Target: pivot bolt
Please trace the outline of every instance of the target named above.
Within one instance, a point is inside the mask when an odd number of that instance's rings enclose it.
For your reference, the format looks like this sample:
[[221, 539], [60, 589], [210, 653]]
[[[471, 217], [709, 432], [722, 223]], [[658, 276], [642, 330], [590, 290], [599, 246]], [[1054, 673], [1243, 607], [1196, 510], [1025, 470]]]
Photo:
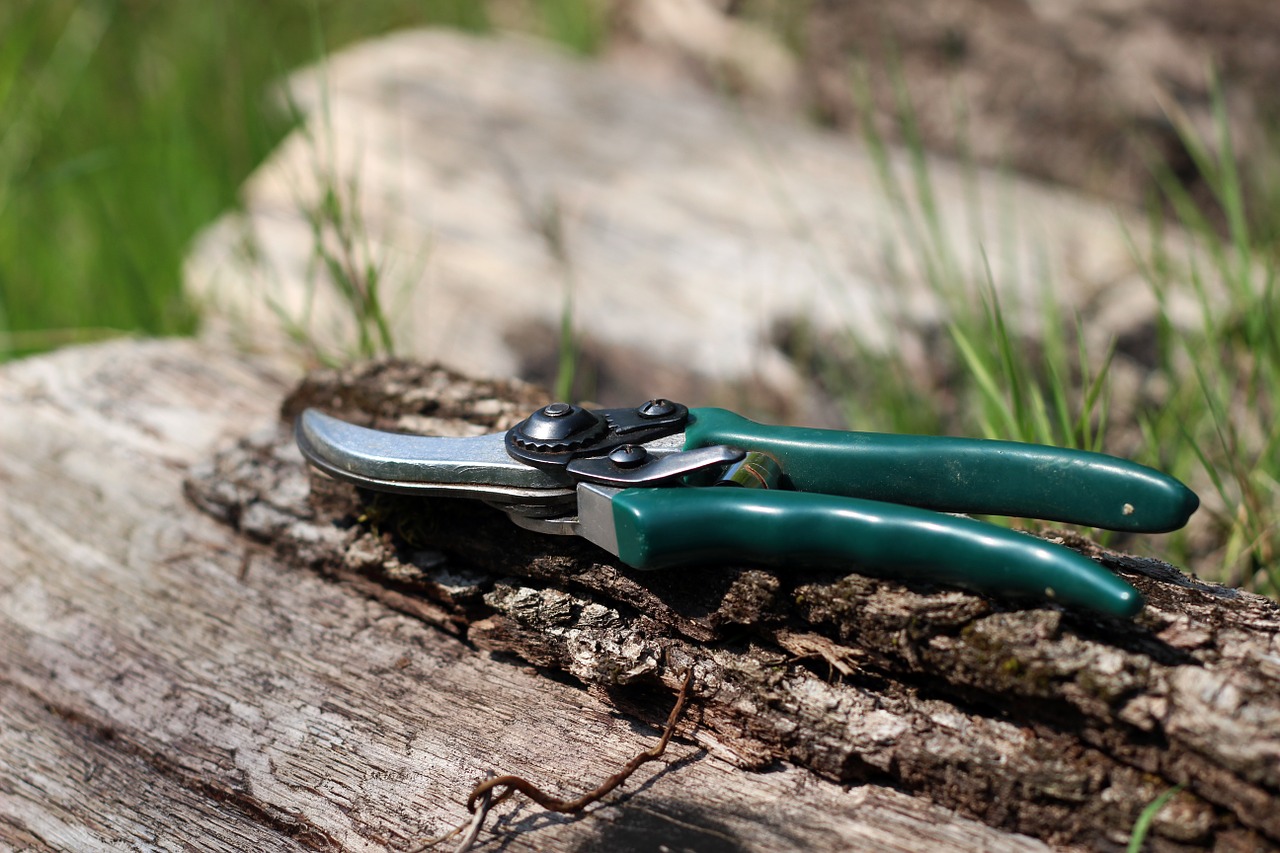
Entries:
[[620, 468], [627, 469], [634, 468], [644, 463], [648, 456], [646, 449], [639, 445], [627, 444], [616, 448], [610, 452], [608, 457], [613, 464]]
[[557, 452], [575, 447], [579, 447], [592, 440], [604, 430], [605, 426], [603, 419], [585, 409], [562, 402], [556, 402], [540, 408], [510, 431], [511, 441], [518, 446], [542, 451]]
[[650, 418], [658, 418], [668, 416], [672, 414], [676, 411], [675, 405], [666, 399], [658, 398], [649, 401], [641, 405], [637, 411], [641, 417]]

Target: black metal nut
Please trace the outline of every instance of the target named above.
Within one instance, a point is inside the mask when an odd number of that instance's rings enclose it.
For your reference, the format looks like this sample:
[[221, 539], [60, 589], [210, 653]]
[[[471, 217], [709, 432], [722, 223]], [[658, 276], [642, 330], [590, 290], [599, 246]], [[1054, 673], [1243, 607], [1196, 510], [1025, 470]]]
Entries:
[[642, 417], [651, 418], [667, 417], [676, 411], [675, 404], [668, 400], [661, 398], [656, 398], [641, 405], [637, 410]]
[[645, 462], [648, 457], [648, 453], [644, 447], [633, 444], [626, 444], [616, 448], [609, 453], [609, 460], [619, 468], [628, 469], [637, 467]]
[[555, 451], [570, 449], [580, 446], [600, 435], [606, 429], [602, 418], [584, 408], [563, 403], [552, 403], [535, 412], [511, 431], [512, 440], [519, 446], [540, 450]]

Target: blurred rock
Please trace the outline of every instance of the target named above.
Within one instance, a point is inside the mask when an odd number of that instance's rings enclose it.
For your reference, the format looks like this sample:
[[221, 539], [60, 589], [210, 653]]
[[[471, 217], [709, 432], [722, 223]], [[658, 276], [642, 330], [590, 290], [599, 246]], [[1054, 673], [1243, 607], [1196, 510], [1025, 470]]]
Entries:
[[[1029, 180], [928, 159], [928, 186], [936, 213], [931, 225], [920, 217], [918, 173], [910, 157], [890, 149], [886, 156], [900, 195], [886, 191], [874, 152], [849, 136], [822, 131], [794, 116], [762, 115], [685, 80], [618, 64], [575, 60], [546, 45], [514, 37], [479, 39], [445, 31], [413, 31], [359, 45], [292, 79], [287, 90], [306, 121], [244, 187], [244, 210], [219, 222], [200, 239], [187, 265], [190, 290], [206, 307], [207, 335], [229, 336], [261, 350], [335, 356], [358, 348], [358, 311], [332, 282], [330, 266], [346, 267], [357, 290], [376, 272], [382, 309], [404, 353], [439, 360], [473, 374], [510, 375], [546, 382], [554, 378], [566, 313], [576, 331], [581, 394], [606, 402], [663, 394], [784, 414], [809, 391], [808, 380], [778, 344], [799, 327], [826, 341], [848, 337], [870, 352], [892, 348], [928, 364], [928, 343], [950, 310], [928, 271], [949, 256], [954, 280], [984, 282], [988, 262], [1004, 308], [1020, 328], [1035, 330], [1044, 298], [1115, 325], [1092, 330], [1103, 337], [1141, 330], [1154, 317], [1154, 304], [1131, 256], [1120, 214], [1105, 204]], [[1142, 243], [1142, 222], [1128, 222], [1131, 235]]]
[[750, 97], [755, 105], [794, 107], [802, 93], [800, 62], [773, 33], [757, 22], [733, 14], [733, 4], [715, 0], [632, 0], [613, 4], [613, 31], [607, 47], [610, 57], [647, 71], [695, 80], [710, 88], [720, 88]]
[[1220, 75], [1232, 131], [1234, 154], [1248, 169], [1267, 154], [1265, 130], [1280, 108], [1275, 79], [1280, 67], [1280, 5], [1268, 0], [1225, 0], [1209, 3], [1192, 0], [907, 0], [888, 4], [871, 0], [817, 0], [805, 10], [803, 83], [815, 108], [833, 122], [859, 133], [860, 117], [850, 69], [860, 64], [867, 72], [876, 125], [892, 138], [901, 115], [900, 94], [906, 92], [925, 147], [996, 163], [1113, 198], [1140, 203], [1155, 189], [1150, 164], [1161, 160], [1205, 202], [1209, 200], [1171, 118], [1183, 115], [1211, 150], [1218, 142], [1212, 116], [1213, 68]]

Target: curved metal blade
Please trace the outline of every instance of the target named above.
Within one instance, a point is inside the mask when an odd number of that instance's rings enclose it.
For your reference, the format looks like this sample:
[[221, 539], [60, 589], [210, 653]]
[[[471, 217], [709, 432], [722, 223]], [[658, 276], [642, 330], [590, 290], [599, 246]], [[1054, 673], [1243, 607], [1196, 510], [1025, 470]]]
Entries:
[[502, 433], [470, 437], [439, 437], [396, 434], [356, 426], [309, 408], [299, 416], [294, 432], [299, 448], [310, 463], [331, 476], [376, 491], [478, 498], [496, 504], [540, 505], [573, 502], [575, 493], [571, 480], [516, 461], [507, 454]]

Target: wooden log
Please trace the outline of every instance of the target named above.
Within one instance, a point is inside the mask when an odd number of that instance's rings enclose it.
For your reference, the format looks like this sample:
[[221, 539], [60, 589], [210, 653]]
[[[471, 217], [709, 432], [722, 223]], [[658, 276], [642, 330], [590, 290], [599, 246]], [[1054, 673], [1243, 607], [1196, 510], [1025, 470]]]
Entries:
[[[998, 827], [1058, 844], [1104, 849], [1124, 844], [1145, 806], [1174, 785], [1182, 787], [1154, 821], [1155, 848], [1275, 849], [1280, 841], [1280, 607], [1266, 598], [1190, 579], [1166, 564], [1109, 551], [1073, 534], [1063, 540], [1123, 575], [1143, 592], [1149, 604], [1135, 621], [1105, 619], [1053, 606], [1002, 602], [951, 589], [805, 570], [771, 571], [726, 565], [672, 573], [636, 573], [584, 541], [525, 532], [480, 503], [365, 494], [317, 476], [307, 503], [288, 429], [232, 447], [187, 482], [193, 501], [296, 564], [308, 565], [472, 644], [565, 674], [620, 711], [658, 725], [668, 705], [653, 699], [654, 686], [673, 692], [690, 666], [694, 668], [694, 739], [716, 756], [749, 770], [795, 765], [840, 785], [889, 784]], [[454, 434], [503, 428], [546, 399], [526, 385], [471, 382], [439, 368], [389, 362], [311, 376], [283, 405], [286, 422], [308, 404], [381, 428]]]
[[[582, 818], [551, 816], [517, 798], [499, 807], [489, 831], [509, 850], [747, 850], [826, 849], [1031, 851], [1047, 849], [1041, 841], [980, 823], [890, 784], [841, 784], [788, 761], [756, 774], [736, 765], [766, 762], [777, 750], [766, 737], [733, 739], [721, 733], [746, 706], [723, 710], [710, 677], [732, 672], [751, 630], [730, 641], [731, 619], [748, 617], [754, 598], [738, 595], [738, 610], [712, 607], [714, 587], [695, 596], [603, 565], [586, 547], [519, 538], [487, 514], [347, 518], [339, 493], [309, 497], [306, 473], [277, 412], [286, 385], [280, 377], [224, 351], [189, 341], [123, 342], [65, 351], [0, 367], [0, 810], [0, 850], [405, 850], [464, 819], [466, 794], [486, 770], [521, 773], [560, 794], [578, 794], [654, 743], [673, 700], [672, 673], [698, 660], [697, 711], [686, 716], [668, 754]], [[418, 426], [477, 430], [498, 425], [539, 393], [523, 385], [467, 382], [437, 371], [385, 366], [372, 372], [322, 377], [305, 386], [317, 402]], [[631, 678], [605, 678], [604, 659], [629, 660], [630, 648], [591, 648], [643, 617], [667, 646]], [[468, 557], [410, 545], [387, 524], [421, 523], [442, 538], [450, 519], [474, 523]], [[623, 610], [568, 575], [554, 588], [554, 573], [581, 569], [641, 596]], [[498, 650], [520, 631], [543, 640], [542, 670]], [[781, 683], [812, 679], [792, 660], [771, 669]], [[553, 600], [570, 607], [554, 629], [540, 627]], [[579, 677], [557, 677], [568, 654]], [[766, 729], [780, 719], [776, 708], [760, 718]], [[709, 576], [733, 587], [734, 573]], [[519, 600], [534, 604], [521, 622]]]

